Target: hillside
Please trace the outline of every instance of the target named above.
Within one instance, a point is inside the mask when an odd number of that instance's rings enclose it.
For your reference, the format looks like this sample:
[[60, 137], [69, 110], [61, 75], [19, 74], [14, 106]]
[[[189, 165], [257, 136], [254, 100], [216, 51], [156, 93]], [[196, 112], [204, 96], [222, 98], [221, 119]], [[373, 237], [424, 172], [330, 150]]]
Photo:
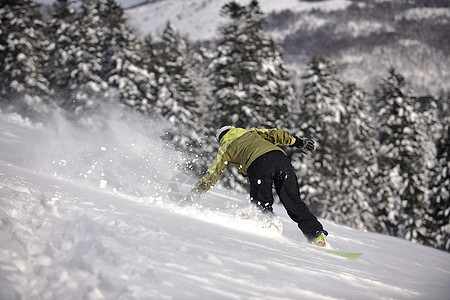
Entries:
[[[74, 122], [57, 113], [45, 123], [33, 123], [14, 114], [0, 113], [0, 244], [0, 299], [288, 299], [448, 299], [450, 254], [391, 237], [353, 230], [321, 219], [330, 234], [328, 239], [333, 247], [365, 253], [355, 261], [324, 253], [309, 246], [281, 207], [276, 205], [275, 212], [283, 218], [284, 236], [263, 228], [256, 219], [241, 217], [248, 211], [246, 196], [216, 187], [196, 208], [179, 208], [167, 199], [167, 183], [179, 173], [174, 166], [182, 157], [156, 141], [162, 132], [159, 124], [130, 110], [103, 109], [111, 114], [86, 117]], [[186, 182], [191, 185], [195, 178], [188, 176]], [[182, 193], [190, 186], [180, 185]]]
[[[419, 95], [432, 94], [436, 96], [446, 95], [449, 90], [449, 63], [450, 43], [449, 32], [450, 2], [441, 0], [427, 1], [397, 1], [343, 0], [311, 1], [285, 0], [281, 1], [260, 0], [260, 6], [267, 16], [266, 32], [276, 40], [282, 48], [295, 80], [300, 88], [300, 79], [307, 63], [314, 54], [328, 55], [338, 62], [343, 78], [347, 81], [352, 81], [372, 92], [391, 65], [404, 75]], [[202, 42], [214, 40], [219, 25], [226, 21], [220, 15], [220, 9], [227, 0], [205, 1], [201, 0], [183, 1], [162, 0], [127, 9], [127, 13], [131, 23], [142, 38], [149, 33], [156, 39], [160, 37], [167, 20], [170, 20], [183, 35], [192, 42]]]

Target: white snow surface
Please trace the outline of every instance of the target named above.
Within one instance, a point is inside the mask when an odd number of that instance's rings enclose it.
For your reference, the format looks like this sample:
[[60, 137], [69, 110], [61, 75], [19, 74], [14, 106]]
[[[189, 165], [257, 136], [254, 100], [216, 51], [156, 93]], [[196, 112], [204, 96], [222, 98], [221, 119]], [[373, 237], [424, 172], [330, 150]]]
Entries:
[[[217, 35], [218, 27], [228, 20], [220, 15], [221, 8], [230, 0], [190, 0], [186, 1], [174, 0], [164, 0], [135, 7], [126, 10], [130, 23], [136, 30], [140, 37], [144, 37], [150, 33], [155, 40], [160, 40], [168, 20], [172, 23], [182, 35], [192, 41], [214, 40]], [[289, 9], [294, 12], [306, 12], [314, 9], [319, 10], [328, 11], [341, 10], [347, 8], [351, 3], [351, 1], [345, 0], [327, 0], [315, 2], [311, 2], [295, 0], [259, 0], [261, 10], [265, 13], [278, 12]], [[251, 2], [249, 0], [238, 0], [239, 3], [246, 5]]]
[[404, 18], [408, 20], [419, 20], [433, 18], [442, 18], [443, 23], [448, 23], [448, 21], [450, 17], [450, 9], [446, 8], [413, 8], [415, 9], [410, 9], [405, 12], [405, 13], [401, 15], [396, 17], [397, 18]]
[[249, 216], [247, 196], [220, 188], [214, 188], [195, 207], [179, 207], [168, 199], [168, 183], [178, 178], [180, 200], [196, 179], [191, 175], [180, 176], [176, 166], [183, 158], [160, 141], [165, 124], [131, 111], [110, 108], [107, 115], [95, 115], [70, 121], [57, 112], [45, 122], [38, 123], [0, 111], [0, 299], [386, 299], [448, 299], [450, 288], [450, 254], [389, 236], [359, 231], [321, 220], [330, 234], [327, 239], [334, 248], [364, 253], [358, 260], [350, 260], [323, 252], [309, 245], [281, 206], [276, 206], [275, 211], [281, 218], [284, 228], [283, 235], [261, 227], [262, 223]]

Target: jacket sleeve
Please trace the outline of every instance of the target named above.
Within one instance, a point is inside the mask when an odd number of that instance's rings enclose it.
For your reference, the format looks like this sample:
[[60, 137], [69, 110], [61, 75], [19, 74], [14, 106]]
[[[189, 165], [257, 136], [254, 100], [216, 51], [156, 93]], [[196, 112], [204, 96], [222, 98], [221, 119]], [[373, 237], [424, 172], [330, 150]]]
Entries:
[[292, 135], [288, 132], [282, 129], [278, 129], [274, 128], [276, 129], [255, 129], [256, 132], [263, 138], [271, 142], [276, 145], [285, 145], [289, 146], [294, 144], [296, 140], [295, 136]]
[[203, 193], [207, 192], [210, 188], [216, 184], [222, 173], [228, 164], [226, 152], [227, 144], [219, 148], [217, 156], [213, 163], [207, 171], [205, 175], [196, 183], [195, 187], [199, 192]]

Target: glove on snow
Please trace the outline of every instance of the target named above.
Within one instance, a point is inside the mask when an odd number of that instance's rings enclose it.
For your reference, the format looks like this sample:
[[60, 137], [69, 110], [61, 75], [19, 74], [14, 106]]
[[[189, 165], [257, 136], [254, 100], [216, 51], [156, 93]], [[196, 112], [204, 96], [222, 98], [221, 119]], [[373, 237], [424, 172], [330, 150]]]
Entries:
[[315, 142], [311, 139], [308, 138], [302, 139], [295, 137], [296, 139], [295, 143], [292, 146], [298, 147], [301, 152], [306, 155], [307, 155], [314, 150], [315, 150]]

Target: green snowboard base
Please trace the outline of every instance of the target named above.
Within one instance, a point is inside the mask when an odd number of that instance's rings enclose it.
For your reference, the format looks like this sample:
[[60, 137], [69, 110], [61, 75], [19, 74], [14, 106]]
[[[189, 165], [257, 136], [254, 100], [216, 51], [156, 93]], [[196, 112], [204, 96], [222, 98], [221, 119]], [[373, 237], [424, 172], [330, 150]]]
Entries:
[[321, 248], [317, 247], [317, 249], [318, 249], [327, 253], [328, 253], [336, 255], [350, 259], [355, 259], [364, 254], [360, 253], [354, 253], [348, 252], [332, 249]]

